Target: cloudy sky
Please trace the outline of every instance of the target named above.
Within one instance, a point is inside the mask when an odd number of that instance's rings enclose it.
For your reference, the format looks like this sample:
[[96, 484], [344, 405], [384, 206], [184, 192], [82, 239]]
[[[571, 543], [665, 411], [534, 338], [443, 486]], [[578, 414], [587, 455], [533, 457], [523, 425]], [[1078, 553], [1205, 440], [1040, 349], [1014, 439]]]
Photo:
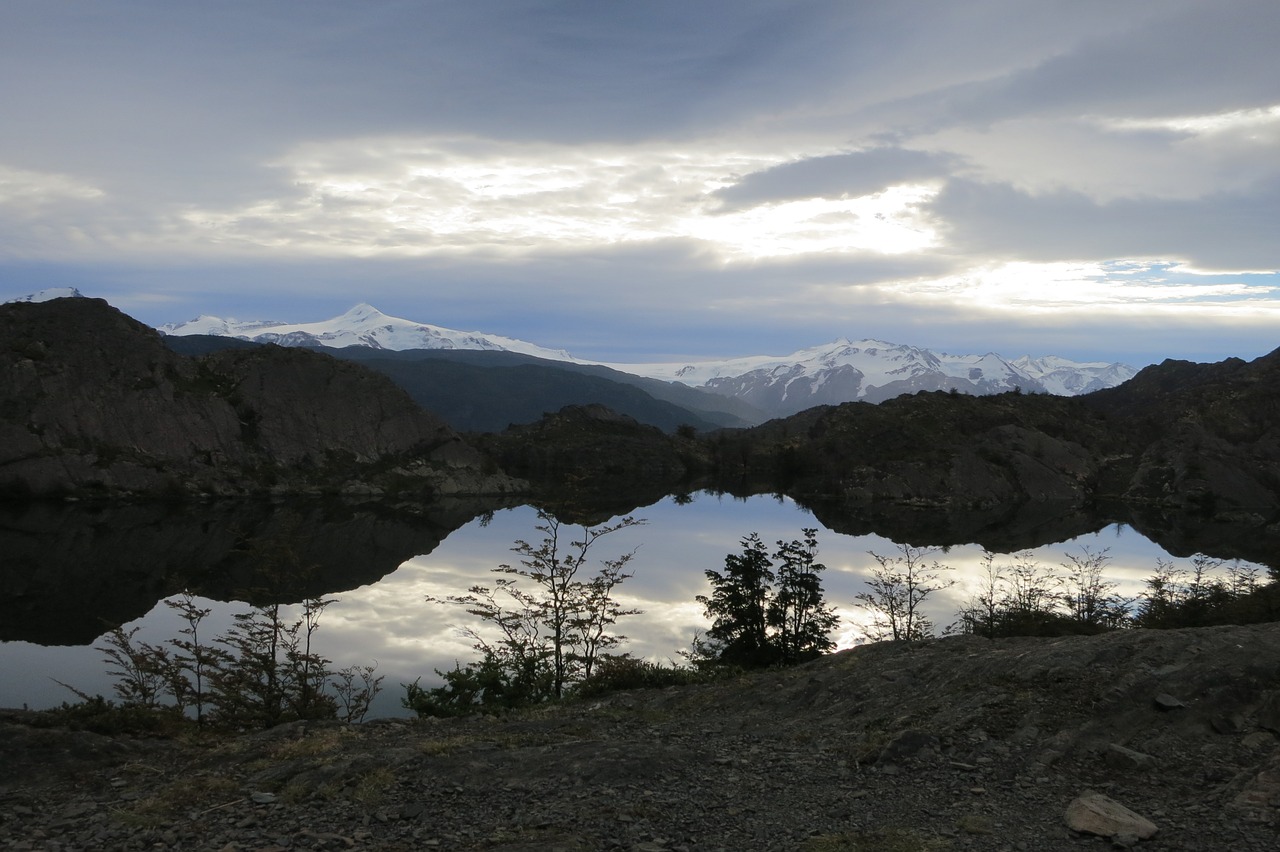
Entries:
[[790, 0], [635, 0], [361, 0], [178, 2], [171, 0], [4, 0], [0, 23], [0, 301], [51, 286], [75, 286], [153, 325], [207, 315], [317, 321], [365, 300], [390, 314], [452, 328], [494, 332], [614, 362], [783, 353], [842, 337], [873, 337], [958, 353], [1046, 354], [1134, 363], [1260, 356], [1280, 344], [1280, 6], [1273, 0], [967, 0]]

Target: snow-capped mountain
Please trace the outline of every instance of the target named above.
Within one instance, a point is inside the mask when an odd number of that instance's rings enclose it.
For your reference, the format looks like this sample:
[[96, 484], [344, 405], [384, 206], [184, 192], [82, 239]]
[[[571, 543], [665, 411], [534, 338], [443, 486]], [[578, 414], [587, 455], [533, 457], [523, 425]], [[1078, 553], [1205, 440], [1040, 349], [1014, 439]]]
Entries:
[[361, 304], [328, 321], [300, 324], [264, 321], [242, 321], [205, 316], [187, 322], [162, 326], [160, 331], [173, 335], [209, 334], [291, 346], [320, 345], [330, 347], [362, 346], [391, 350], [424, 349], [458, 349], [507, 351], [555, 361], [600, 365], [637, 376], [676, 382], [712, 393], [741, 399], [771, 417], [786, 416], [816, 405], [857, 401], [880, 402], [903, 394], [926, 390], [949, 390], [978, 395], [1014, 390], [1072, 396], [1120, 384], [1137, 372], [1127, 365], [1101, 362], [1080, 363], [1053, 356], [1008, 360], [998, 355], [953, 355], [877, 340], [839, 341], [781, 356], [755, 356], [725, 360], [682, 363], [624, 364], [583, 361], [562, 350], [554, 350], [511, 338], [478, 332], [462, 332], [388, 316], [368, 304]]
[[545, 359], [578, 362], [565, 350], [554, 350], [516, 339], [478, 332], [462, 332], [389, 316], [362, 302], [340, 316], [324, 321], [297, 324], [272, 321], [242, 321], [203, 315], [190, 321], [160, 326], [160, 332], [170, 335], [215, 335], [286, 346], [323, 346], [337, 348], [357, 346], [391, 350], [427, 349], [452, 349], [508, 351]]
[[786, 416], [816, 405], [855, 401], [880, 402], [903, 394], [926, 390], [950, 390], [977, 395], [1015, 390], [1071, 396], [1117, 385], [1138, 372], [1128, 365], [1100, 362], [1080, 363], [1053, 356], [1034, 359], [1028, 356], [1011, 361], [993, 353], [982, 355], [952, 355], [883, 341], [843, 339], [782, 357], [756, 356], [723, 361], [680, 364], [612, 364], [612, 368], [644, 376], [672, 380], [742, 399], [772, 416]]
[[68, 287], [50, 288], [17, 298], [6, 300], [5, 304], [20, 302], [28, 303], [43, 302], [59, 298], [84, 298], [83, 294], [76, 288]]

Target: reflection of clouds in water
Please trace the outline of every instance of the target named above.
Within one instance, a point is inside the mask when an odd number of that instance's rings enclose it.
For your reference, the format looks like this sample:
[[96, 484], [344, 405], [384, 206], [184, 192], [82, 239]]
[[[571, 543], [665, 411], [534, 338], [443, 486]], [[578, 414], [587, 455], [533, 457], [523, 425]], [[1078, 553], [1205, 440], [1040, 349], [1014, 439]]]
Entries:
[[[401, 714], [402, 684], [421, 677], [424, 687], [440, 683], [435, 669], [448, 670], [477, 656], [462, 628], [483, 626], [461, 608], [429, 603], [425, 599], [463, 593], [472, 585], [493, 583], [493, 567], [518, 560], [510, 549], [517, 538], [539, 543], [535, 510], [524, 507], [497, 512], [486, 526], [477, 521], [452, 533], [434, 552], [413, 558], [379, 582], [330, 596], [338, 601], [325, 610], [315, 639], [317, 652], [332, 660], [335, 668], [377, 662], [384, 689], [375, 711], [377, 715]], [[675, 659], [708, 624], [695, 597], [709, 591], [704, 571], [723, 569], [726, 554], [740, 552], [740, 540], [754, 530], [772, 551], [775, 541], [799, 538], [801, 528], [821, 525], [790, 501], [761, 497], [745, 501], [700, 494], [688, 507], [668, 500], [633, 512], [648, 523], [606, 536], [592, 545], [592, 564], [637, 549], [629, 566], [636, 574], [620, 588], [619, 603], [645, 611], [622, 620], [614, 630], [629, 637], [621, 649], [635, 656], [664, 662]], [[0, 706], [54, 706], [75, 696], [49, 679], [54, 677], [90, 694], [111, 695], [111, 681], [103, 672], [101, 653], [91, 648], [45, 648], [17, 642], [0, 646]], [[818, 536], [826, 599], [843, 619], [836, 636], [841, 648], [855, 644], [869, 615], [853, 604], [876, 562], [868, 551], [894, 557], [898, 546], [879, 536], [851, 537], [820, 529]], [[1060, 575], [1068, 553], [1108, 550], [1107, 579], [1118, 584], [1118, 594], [1136, 598], [1162, 558], [1189, 569], [1190, 559], [1173, 559], [1165, 551], [1125, 528], [1112, 526], [1092, 535], [1031, 550], [1031, 559]], [[947, 574], [956, 584], [931, 596], [923, 609], [940, 631], [955, 620], [955, 613], [974, 593], [981, 570], [982, 548], [964, 544], [928, 557], [956, 569]], [[137, 639], [157, 645], [177, 636], [184, 623], [161, 602], [145, 617], [127, 626], [142, 625]], [[234, 613], [247, 611], [247, 604], [197, 601], [215, 610], [201, 627], [201, 639], [209, 641], [229, 627]], [[1011, 562], [1014, 556], [1000, 556], [997, 563]]]

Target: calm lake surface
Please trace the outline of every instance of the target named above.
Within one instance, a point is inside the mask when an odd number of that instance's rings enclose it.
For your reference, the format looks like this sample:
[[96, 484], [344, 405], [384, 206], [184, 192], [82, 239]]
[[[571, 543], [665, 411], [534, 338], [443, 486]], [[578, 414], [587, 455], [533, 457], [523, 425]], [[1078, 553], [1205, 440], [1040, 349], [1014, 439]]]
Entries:
[[[875, 562], [869, 552], [896, 555], [898, 545], [877, 535], [850, 536], [831, 532], [791, 500], [763, 496], [744, 499], [702, 493], [685, 505], [670, 498], [630, 513], [646, 525], [621, 530], [597, 541], [590, 554], [598, 560], [637, 550], [629, 567], [636, 574], [620, 588], [620, 602], [645, 612], [622, 620], [616, 629], [630, 638], [621, 648], [636, 656], [659, 660], [674, 659], [708, 623], [694, 597], [708, 591], [704, 570], [723, 568], [725, 554], [740, 551], [740, 539], [756, 531], [767, 544], [801, 537], [801, 528], [817, 527], [826, 597], [844, 619], [839, 637], [842, 648], [857, 643], [865, 616], [852, 604]], [[324, 612], [316, 642], [318, 652], [340, 667], [377, 661], [384, 686], [373, 715], [407, 715], [399, 706], [403, 684], [421, 676], [423, 685], [439, 684], [435, 671], [477, 657], [460, 628], [480, 625], [462, 610], [426, 603], [425, 597], [463, 593], [471, 585], [492, 583], [494, 566], [518, 560], [509, 548], [520, 538], [538, 544], [536, 509], [521, 507], [494, 512], [491, 518], [474, 520], [449, 534], [432, 552], [412, 558], [376, 582], [328, 595], [338, 600]], [[45, 708], [76, 699], [59, 681], [89, 694], [113, 697], [111, 679], [105, 674], [101, 651], [87, 645], [46, 647], [27, 641], [0, 642], [0, 706]], [[1126, 597], [1137, 597], [1160, 558], [1188, 568], [1189, 559], [1177, 559], [1128, 527], [1112, 525], [1099, 532], [1030, 550], [1042, 565], [1055, 568], [1082, 549], [1108, 552], [1108, 576]], [[931, 557], [953, 569], [954, 586], [929, 598], [925, 611], [939, 629], [947, 625], [975, 589], [983, 550], [975, 545], [957, 545]], [[136, 639], [160, 645], [184, 627], [161, 602], [148, 613], [124, 626], [141, 627]], [[221, 634], [246, 604], [200, 599], [215, 611], [201, 626], [202, 638]]]

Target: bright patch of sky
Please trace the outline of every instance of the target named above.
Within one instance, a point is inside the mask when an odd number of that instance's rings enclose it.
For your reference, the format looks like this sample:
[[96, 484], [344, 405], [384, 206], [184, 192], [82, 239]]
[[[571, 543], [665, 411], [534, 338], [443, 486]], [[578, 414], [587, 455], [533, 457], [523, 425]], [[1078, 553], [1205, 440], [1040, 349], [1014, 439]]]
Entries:
[[0, 111], [0, 300], [50, 286], [75, 286], [156, 325], [204, 314], [310, 322], [338, 314], [359, 300], [416, 321], [505, 335], [594, 359], [622, 361], [794, 351], [839, 337], [871, 337], [950, 351], [1020, 351], [1143, 364], [1167, 357], [1257, 357], [1280, 343], [1274, 323], [1280, 275], [1280, 51], [1280, 11], [1272, 0], [952, 4], [766, 0], [625, 4], [499, 0], [493, 4], [313, 3], [304, 14], [280, 4], [232, 3], [210, 8], [145, 0], [107, 11], [98, 2], [15, 0], [0, 7]]
[[550, 248], [577, 249], [672, 239], [695, 239], [721, 261], [755, 260], [813, 253], [901, 253], [929, 248], [937, 239], [921, 208], [937, 190], [925, 185], [897, 185], [857, 197], [810, 197], [723, 211], [713, 193], [737, 183], [742, 176], [783, 164], [773, 155], [707, 147], [685, 150], [504, 146], [469, 140], [358, 140], [301, 151], [273, 165], [287, 171], [298, 197], [255, 202], [236, 211], [192, 210], [182, 216], [195, 230], [191, 238], [281, 247], [321, 255], [351, 253], [361, 256], [480, 252], [520, 253]]
[[993, 267], [975, 269], [963, 274], [905, 286], [921, 299], [966, 300], [976, 305], [997, 305], [1010, 313], [1025, 310], [1050, 311], [1088, 306], [1098, 311], [1194, 310], [1198, 313], [1216, 310], [1234, 312], [1246, 310], [1280, 319], [1280, 300], [1275, 299], [1280, 286], [1274, 276], [1263, 276], [1265, 283], [1254, 283], [1246, 273], [1239, 276], [1200, 275], [1170, 264], [1116, 263], [1044, 263], [1010, 262]]

